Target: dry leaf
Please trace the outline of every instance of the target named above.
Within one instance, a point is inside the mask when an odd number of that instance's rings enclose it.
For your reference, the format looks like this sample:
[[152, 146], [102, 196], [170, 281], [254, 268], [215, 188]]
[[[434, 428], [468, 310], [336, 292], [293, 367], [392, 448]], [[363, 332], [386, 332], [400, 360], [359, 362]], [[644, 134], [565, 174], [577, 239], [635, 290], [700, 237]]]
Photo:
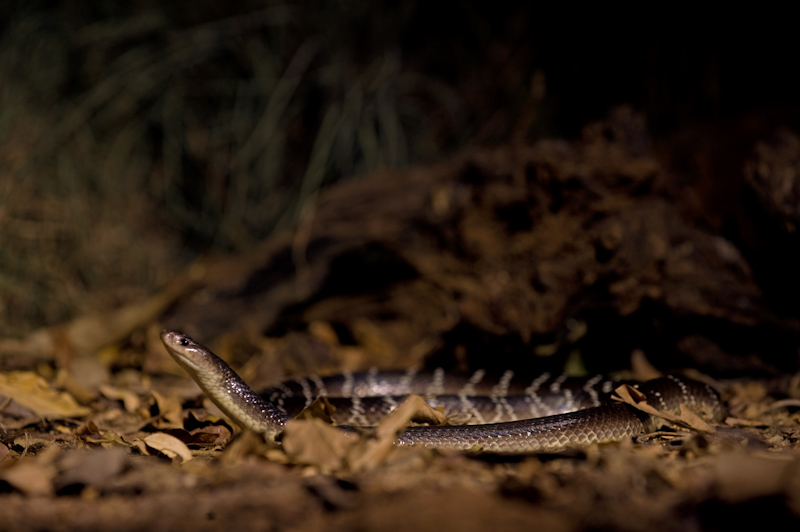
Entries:
[[359, 442], [359, 446], [351, 452], [348, 460], [353, 471], [362, 471], [371, 469], [383, 462], [387, 455], [394, 447], [394, 443], [399, 433], [405, 429], [411, 421], [424, 422], [435, 424], [442, 424], [446, 422], [444, 414], [428, 405], [424, 399], [415, 395], [410, 395], [375, 428], [375, 438], [364, 438]]
[[409, 395], [402, 403], [385, 418], [379, 424], [376, 432], [379, 437], [391, 437], [393, 441], [402, 430], [412, 421], [419, 423], [425, 423], [439, 425], [447, 423], [447, 418], [443, 413], [429, 405], [422, 397], [415, 395]]
[[96, 356], [73, 357], [69, 362], [67, 368], [59, 369], [56, 376], [56, 382], [59, 387], [68, 391], [84, 404], [96, 399], [98, 387], [103, 384], [108, 383], [110, 378], [110, 372], [107, 365], [103, 364]]
[[350, 449], [358, 442], [358, 435], [346, 433], [339, 429], [318, 419], [310, 419], [308, 420], [289, 420], [282, 435], [281, 440], [284, 451], [291, 461], [300, 464], [317, 466], [321, 471], [328, 473], [345, 470]]
[[110, 385], [104, 384], [99, 386], [99, 390], [103, 396], [109, 399], [122, 401], [125, 410], [130, 413], [136, 413], [137, 409], [141, 406], [141, 403], [138, 395], [129, 390], [112, 386]]
[[[253, 455], [268, 456], [270, 451], [276, 451], [274, 443], [267, 443], [261, 435], [248, 429], [242, 431], [230, 444], [225, 447], [221, 459], [222, 464], [232, 464], [240, 462], [246, 456]], [[284, 454], [284, 462], [286, 462]]]
[[616, 396], [612, 396], [613, 399], [618, 400], [648, 414], [659, 417], [676, 424], [706, 433], [713, 433], [716, 429], [698, 415], [682, 405], [681, 405], [679, 414], [675, 414], [670, 412], [657, 409], [647, 403], [645, 394], [628, 385], [624, 385], [615, 389]]
[[142, 440], [138, 438], [131, 440], [130, 445], [138, 450], [142, 455], [146, 456], [150, 456], [151, 454], [148, 449], [148, 445]]
[[64, 392], [59, 392], [52, 388], [47, 381], [35, 373], [31, 372], [12, 372], [8, 373], [0, 373], [0, 394], [11, 398], [16, 402], [34, 412], [39, 417], [81, 417], [89, 414], [91, 410], [78, 404], [72, 396]]
[[159, 429], [178, 428], [183, 428], [183, 410], [181, 402], [176, 396], [164, 396], [153, 389], [152, 394], [156, 401], [158, 408], [160, 418], [153, 421], [153, 426]]
[[125, 446], [129, 446], [121, 437], [117, 432], [109, 430], [101, 430], [94, 421], [91, 420], [81, 425], [74, 430], [74, 434], [81, 437], [88, 443], [101, 445], [104, 447], [113, 447], [118, 445]]
[[54, 441], [51, 437], [46, 437], [34, 436], [27, 432], [22, 435], [14, 438], [13, 443], [16, 446], [22, 447], [26, 450], [30, 447], [38, 445], [46, 446]]
[[5, 458], [10, 454], [9, 450], [4, 444], [0, 443], [0, 463], [2, 463]]
[[382, 463], [392, 449], [398, 433], [405, 429], [411, 420], [442, 424], [446, 418], [441, 412], [432, 408], [419, 396], [410, 396], [373, 430], [363, 436], [353, 432], [346, 432], [318, 419], [302, 420], [293, 420], [289, 422], [281, 438], [284, 451], [291, 461], [301, 464], [317, 466], [322, 472], [356, 472], [371, 469]]
[[79, 436], [88, 435], [95, 435], [100, 433], [100, 430], [96, 423], [92, 420], [89, 420], [75, 428], [74, 433]]
[[204, 446], [215, 446], [220, 445], [228, 441], [232, 437], [232, 433], [225, 425], [219, 424], [214, 424], [212, 425], [204, 426], [190, 431], [191, 438], [188, 443]]
[[187, 462], [191, 460], [192, 456], [191, 452], [185, 444], [175, 437], [165, 433], [155, 433], [147, 436], [143, 440], [149, 447], [158, 451], [171, 459], [180, 458], [183, 463]]
[[301, 410], [295, 417], [295, 419], [319, 419], [327, 423], [333, 423], [333, 415], [336, 409], [325, 396], [319, 396], [312, 403]]
[[692, 429], [709, 434], [715, 432], [715, 428], [690, 408], [684, 405], [680, 405], [680, 413], [678, 417], [679, 422]]
[[754, 420], [742, 419], [728, 416], [730, 417], [725, 417], [724, 424], [733, 427], [767, 427], [771, 425], [770, 421], [763, 419]]
[[0, 413], [11, 418], [20, 419], [37, 419], [35, 415], [32, 411], [13, 401], [11, 397], [7, 397], [0, 394]]
[[105, 448], [109, 448], [117, 446], [128, 446], [129, 444], [124, 441], [118, 433], [110, 430], [104, 430], [97, 434], [92, 434], [84, 436], [84, 440], [89, 443], [100, 445]]
[[83, 405], [89, 404], [96, 399], [96, 393], [94, 393], [77, 381], [70, 372], [62, 368], [56, 374], [54, 381], [54, 385], [70, 394]]

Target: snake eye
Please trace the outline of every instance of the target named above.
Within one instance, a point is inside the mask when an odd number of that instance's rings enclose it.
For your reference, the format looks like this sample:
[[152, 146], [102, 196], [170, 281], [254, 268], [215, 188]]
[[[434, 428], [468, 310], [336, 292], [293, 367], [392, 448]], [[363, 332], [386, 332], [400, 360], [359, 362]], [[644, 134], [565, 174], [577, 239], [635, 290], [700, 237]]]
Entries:
[[188, 338], [184, 337], [182, 338], [181, 338], [179, 342], [181, 346], [188, 346], [190, 342], [189, 342]]

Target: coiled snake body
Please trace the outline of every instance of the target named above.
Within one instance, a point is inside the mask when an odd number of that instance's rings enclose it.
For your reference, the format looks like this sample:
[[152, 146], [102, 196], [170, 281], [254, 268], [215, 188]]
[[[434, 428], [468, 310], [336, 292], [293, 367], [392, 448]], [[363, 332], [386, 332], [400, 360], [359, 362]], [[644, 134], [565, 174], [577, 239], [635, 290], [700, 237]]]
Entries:
[[[473, 425], [421, 426], [409, 427], [397, 437], [396, 444], [499, 453], [549, 452], [590, 444], [617, 441], [653, 430], [657, 424], [655, 418], [626, 404], [607, 400], [616, 383], [596, 378], [582, 381], [561, 377], [553, 379], [547, 374], [528, 381], [515, 380], [509, 371], [494, 382], [478, 371], [465, 381], [454, 382], [441, 371], [419, 376], [415, 371], [350, 374], [329, 378], [311, 378], [282, 384], [259, 396], [223, 361], [206, 348], [180, 332], [164, 331], [160, 336], [170, 354], [189, 374], [212, 401], [235, 423], [273, 439], [282, 431], [294, 412], [319, 395], [331, 396], [331, 400], [341, 414], [335, 421], [346, 424], [373, 424], [411, 393], [426, 396], [429, 403], [442, 406], [449, 415], [458, 414], [469, 418]], [[654, 407], [677, 413], [681, 404], [694, 409], [712, 421], [720, 419], [723, 411], [718, 395], [707, 385], [693, 380], [669, 376], [634, 385]], [[486, 397], [475, 396], [484, 388], [488, 393]]]

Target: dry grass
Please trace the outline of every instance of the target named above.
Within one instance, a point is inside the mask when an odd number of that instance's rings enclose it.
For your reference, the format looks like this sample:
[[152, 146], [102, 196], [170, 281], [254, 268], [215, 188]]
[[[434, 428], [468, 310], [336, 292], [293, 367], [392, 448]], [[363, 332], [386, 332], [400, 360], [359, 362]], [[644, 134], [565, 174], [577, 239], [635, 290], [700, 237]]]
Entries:
[[[346, 177], [438, 158], [464, 142], [465, 137], [441, 136], [442, 123], [459, 124], [464, 120], [459, 99], [444, 83], [405, 69], [398, 48], [371, 42], [396, 16], [387, 8], [371, 14], [300, 3], [219, 14], [209, 7], [191, 15], [158, 8], [112, 14], [83, 7], [63, 7], [58, 11], [34, 10], [8, 18], [0, 46], [0, 238], [0, 336], [18, 336], [34, 327], [55, 323], [89, 309], [108, 308], [151, 292], [197, 253], [207, 250], [244, 250], [275, 231], [290, 227], [321, 186]], [[356, 28], [372, 27], [373, 37], [355, 37]]]

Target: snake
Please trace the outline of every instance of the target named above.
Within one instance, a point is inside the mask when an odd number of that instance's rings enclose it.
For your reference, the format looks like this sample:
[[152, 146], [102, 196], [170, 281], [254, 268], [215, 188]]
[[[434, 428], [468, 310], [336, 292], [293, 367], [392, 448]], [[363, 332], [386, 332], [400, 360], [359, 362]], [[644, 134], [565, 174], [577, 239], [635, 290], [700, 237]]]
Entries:
[[[505, 454], [544, 453], [603, 443], [617, 442], [654, 431], [664, 423], [660, 417], [646, 413], [626, 403], [608, 400], [617, 383], [597, 377], [582, 381], [563, 376], [542, 375], [530, 380], [516, 379], [510, 371], [494, 381], [479, 370], [465, 379], [452, 379], [460, 384], [455, 390], [442, 369], [425, 375], [414, 370], [387, 372], [370, 371], [325, 378], [315, 377], [282, 383], [260, 394], [255, 392], [225, 361], [184, 333], [176, 331], [162, 331], [161, 338], [169, 354], [189, 375], [213, 403], [238, 426], [259, 433], [268, 441], [279, 442], [281, 434], [299, 406], [307, 405], [314, 395], [328, 396], [341, 415], [335, 422], [368, 424], [390, 411], [409, 393], [421, 393], [431, 405], [470, 418], [473, 424], [409, 426], [398, 434], [394, 443], [398, 446], [418, 446], [438, 449]], [[679, 413], [681, 406], [689, 408], [711, 422], [722, 420], [724, 408], [718, 394], [706, 383], [678, 376], [668, 376], [630, 384], [643, 394], [648, 404], [666, 412]], [[478, 396], [479, 388], [488, 389], [487, 397]], [[352, 431], [352, 427], [344, 426], [343, 430]]]

